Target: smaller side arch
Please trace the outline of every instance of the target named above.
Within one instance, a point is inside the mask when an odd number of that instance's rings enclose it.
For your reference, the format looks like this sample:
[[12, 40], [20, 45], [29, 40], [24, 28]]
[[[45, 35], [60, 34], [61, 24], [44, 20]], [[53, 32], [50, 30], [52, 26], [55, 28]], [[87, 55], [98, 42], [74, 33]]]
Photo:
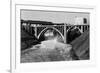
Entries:
[[81, 35], [82, 33], [79, 27], [75, 26], [73, 26], [69, 28], [66, 33], [67, 33], [67, 43], [70, 43]]
[[74, 26], [70, 27], [67, 31], [67, 32], [72, 28], [76, 29], [76, 28], [82, 33], [83, 33], [81, 29], [80, 28], [76, 26]]

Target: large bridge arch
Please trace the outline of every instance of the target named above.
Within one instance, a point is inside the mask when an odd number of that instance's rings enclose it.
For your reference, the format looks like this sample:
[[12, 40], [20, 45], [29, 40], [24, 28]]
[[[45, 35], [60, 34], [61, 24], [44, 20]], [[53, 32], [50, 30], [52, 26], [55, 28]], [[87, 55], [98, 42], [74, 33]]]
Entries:
[[52, 29], [58, 32], [61, 36], [64, 42], [64, 37], [62, 33], [57, 29], [54, 27], [47, 27], [45, 28], [39, 33], [38, 38], [39, 39], [42, 33], [46, 30], [51, 28]]

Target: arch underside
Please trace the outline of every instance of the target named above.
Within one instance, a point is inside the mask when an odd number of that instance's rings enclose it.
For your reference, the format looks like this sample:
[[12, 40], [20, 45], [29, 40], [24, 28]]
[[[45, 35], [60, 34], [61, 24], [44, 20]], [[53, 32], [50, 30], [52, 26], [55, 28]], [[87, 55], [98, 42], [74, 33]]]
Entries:
[[47, 27], [45, 28], [39, 33], [38, 38], [39, 39], [42, 33], [49, 29], [52, 29], [58, 32], [62, 38], [64, 42], [64, 37], [62, 33], [56, 28], [54, 27]]

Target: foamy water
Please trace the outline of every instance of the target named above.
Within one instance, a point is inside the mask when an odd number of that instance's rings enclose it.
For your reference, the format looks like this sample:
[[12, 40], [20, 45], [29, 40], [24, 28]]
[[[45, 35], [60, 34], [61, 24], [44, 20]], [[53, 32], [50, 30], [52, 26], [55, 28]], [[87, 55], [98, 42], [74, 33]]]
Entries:
[[57, 37], [55, 37], [55, 38], [47, 40], [40, 42], [42, 43], [35, 46], [34, 46], [30, 49], [35, 49], [37, 48], [35, 47], [40, 47], [36, 49], [38, 49], [43, 50], [41, 51], [45, 51], [49, 50], [47, 51], [56, 49], [63, 50], [66, 52], [69, 52], [72, 47], [70, 46], [72, 45], [61, 43], [63, 42], [59, 42]]
[[57, 38], [53, 39], [44, 41], [41, 42], [41, 47], [43, 48], [54, 49], [56, 44], [58, 43]]
[[48, 40], [41, 42], [41, 48], [44, 49], [48, 49], [52, 50], [56, 48], [61, 49], [65, 49], [63, 50], [68, 51], [72, 48], [71, 45], [67, 44], [65, 44], [61, 42], [58, 41], [57, 38], [53, 38], [55, 39]]

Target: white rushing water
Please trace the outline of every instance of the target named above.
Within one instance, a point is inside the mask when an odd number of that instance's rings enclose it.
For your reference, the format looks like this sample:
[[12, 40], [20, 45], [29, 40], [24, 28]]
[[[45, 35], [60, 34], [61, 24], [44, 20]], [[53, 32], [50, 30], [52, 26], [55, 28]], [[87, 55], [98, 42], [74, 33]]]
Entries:
[[71, 50], [72, 46], [68, 44], [66, 44], [62, 42], [60, 42], [58, 37], [54, 37], [54, 38], [42, 41], [41, 44], [38, 44], [32, 47], [31, 49], [40, 49], [42, 51], [48, 51], [57, 49], [60, 50], [64, 50], [65, 52], [69, 52]]
[[57, 38], [54, 38], [54, 39], [42, 41], [41, 44], [42, 49], [43, 48], [54, 49], [56, 44], [57, 44], [58, 40], [57, 42]]
[[61, 43], [63, 42], [59, 42], [57, 38], [54, 38], [54, 39], [43, 41], [41, 43], [41, 49], [44, 50], [42, 49], [48, 50], [46, 49], [50, 50], [54, 50], [56, 48], [60, 50], [62, 50], [62, 49], [68, 52], [69, 51], [70, 51], [72, 47], [70, 46], [72, 45]]

